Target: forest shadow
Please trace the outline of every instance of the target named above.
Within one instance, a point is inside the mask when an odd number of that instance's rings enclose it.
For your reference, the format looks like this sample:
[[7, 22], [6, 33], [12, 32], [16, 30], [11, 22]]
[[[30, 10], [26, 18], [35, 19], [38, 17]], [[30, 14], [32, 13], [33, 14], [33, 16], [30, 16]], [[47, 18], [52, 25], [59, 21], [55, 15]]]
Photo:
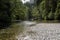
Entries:
[[0, 31], [1, 29], [5, 29], [9, 27], [10, 27], [11, 24], [9, 23], [0, 23]]

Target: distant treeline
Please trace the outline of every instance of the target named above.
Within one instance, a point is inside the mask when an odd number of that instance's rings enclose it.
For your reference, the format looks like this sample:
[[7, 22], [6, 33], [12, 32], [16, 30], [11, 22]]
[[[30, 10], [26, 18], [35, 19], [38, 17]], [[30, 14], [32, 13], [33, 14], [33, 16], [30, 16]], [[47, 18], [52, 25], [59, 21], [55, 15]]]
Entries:
[[16, 1], [17, 0], [13, 1], [13, 3], [11, 3], [12, 7], [11, 6], [12, 10], [12, 20], [18, 19], [23, 20], [29, 20], [33, 19], [40, 20], [60, 20], [60, 0], [37, 0], [36, 3], [32, 4], [34, 5], [28, 3], [24, 4], [26, 5], [22, 4], [23, 3], [18, 0]]
[[[60, 0], [38, 0], [36, 2], [34, 5], [31, 5], [29, 3], [26, 3], [25, 5], [24, 4], [22, 4], [22, 2], [20, 0], [0, 0], [0, 27], [2, 25], [3, 27], [4, 25], [9, 24], [12, 22], [12, 20], [32, 20], [33, 19], [33, 20], [60, 20]], [[3, 25], [3, 24], [5, 24]]]

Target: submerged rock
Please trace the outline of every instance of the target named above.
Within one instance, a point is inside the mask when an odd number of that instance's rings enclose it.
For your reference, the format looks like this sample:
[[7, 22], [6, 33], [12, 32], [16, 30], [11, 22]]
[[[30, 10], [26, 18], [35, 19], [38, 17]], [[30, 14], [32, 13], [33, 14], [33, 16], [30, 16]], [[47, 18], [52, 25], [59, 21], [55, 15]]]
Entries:
[[23, 20], [22, 25], [27, 26], [32, 26], [36, 25], [36, 22], [28, 21], [24, 21]]

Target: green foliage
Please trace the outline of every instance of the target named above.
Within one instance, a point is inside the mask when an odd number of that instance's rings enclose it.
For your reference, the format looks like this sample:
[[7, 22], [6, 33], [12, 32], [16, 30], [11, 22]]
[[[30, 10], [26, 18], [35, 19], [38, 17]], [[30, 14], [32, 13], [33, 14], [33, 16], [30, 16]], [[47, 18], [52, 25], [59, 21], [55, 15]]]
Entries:
[[[36, 5], [34, 7], [34, 4], [32, 8], [32, 5], [28, 4], [30, 3], [23, 4], [20, 2], [19, 1], [19, 0], [16, 1], [17, 0], [13, 0], [15, 1], [12, 3], [13, 7], [12, 5], [12, 19], [16, 20], [14, 19], [18, 18], [15, 16], [18, 15], [20, 20], [24, 20], [32, 18], [40, 19], [45, 20], [54, 20], [55, 18], [55, 20], [59, 19], [60, 15], [60, 11], [59, 13], [60, 8], [58, 7], [60, 7], [60, 3], [59, 0], [37, 0], [36, 4], [35, 2]], [[17, 2], [17, 3], [16, 4], [16, 2]]]
[[17, 3], [12, 3], [11, 7], [12, 15], [12, 20], [16, 20], [16, 15], [18, 15], [20, 20], [24, 20], [25, 18], [25, 14], [27, 13], [28, 7], [27, 7], [20, 2], [15, 2]]
[[36, 19], [40, 18], [40, 14], [37, 8], [38, 7], [34, 7], [32, 10], [32, 14], [33, 18], [37, 18]]
[[60, 20], [60, 0], [37, 0], [37, 1], [34, 5], [28, 4], [30, 3], [22, 4], [21, 0], [1, 0], [0, 3], [0, 26], [2, 22], [3, 24], [8, 23], [6, 24], [10, 23], [12, 20], [24, 20], [32, 18], [40, 19], [45, 20]]
[[58, 0], [42, 0], [39, 5], [37, 5], [40, 12], [41, 15], [42, 13], [42, 19], [47, 20], [55, 20], [53, 19], [57, 20], [60, 20], [59, 16], [60, 18], [60, 1]]
[[60, 20], [60, 2], [58, 0], [57, 7], [55, 13], [55, 20]]
[[50, 20], [54, 20], [54, 13], [50, 12], [48, 15], [48, 19]]

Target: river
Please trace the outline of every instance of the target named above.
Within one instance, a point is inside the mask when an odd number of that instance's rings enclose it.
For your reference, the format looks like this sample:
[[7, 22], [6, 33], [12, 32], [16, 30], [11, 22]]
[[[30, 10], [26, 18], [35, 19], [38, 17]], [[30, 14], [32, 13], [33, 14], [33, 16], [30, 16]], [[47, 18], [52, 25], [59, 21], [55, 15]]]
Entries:
[[[60, 23], [39, 23], [37, 24], [36, 22], [32, 22], [27, 21], [23, 22], [25, 24], [23, 24], [25, 27], [23, 33], [16, 36], [16, 39], [19, 40], [60, 40]], [[29, 26], [29, 24], [30, 24], [30, 25]]]

